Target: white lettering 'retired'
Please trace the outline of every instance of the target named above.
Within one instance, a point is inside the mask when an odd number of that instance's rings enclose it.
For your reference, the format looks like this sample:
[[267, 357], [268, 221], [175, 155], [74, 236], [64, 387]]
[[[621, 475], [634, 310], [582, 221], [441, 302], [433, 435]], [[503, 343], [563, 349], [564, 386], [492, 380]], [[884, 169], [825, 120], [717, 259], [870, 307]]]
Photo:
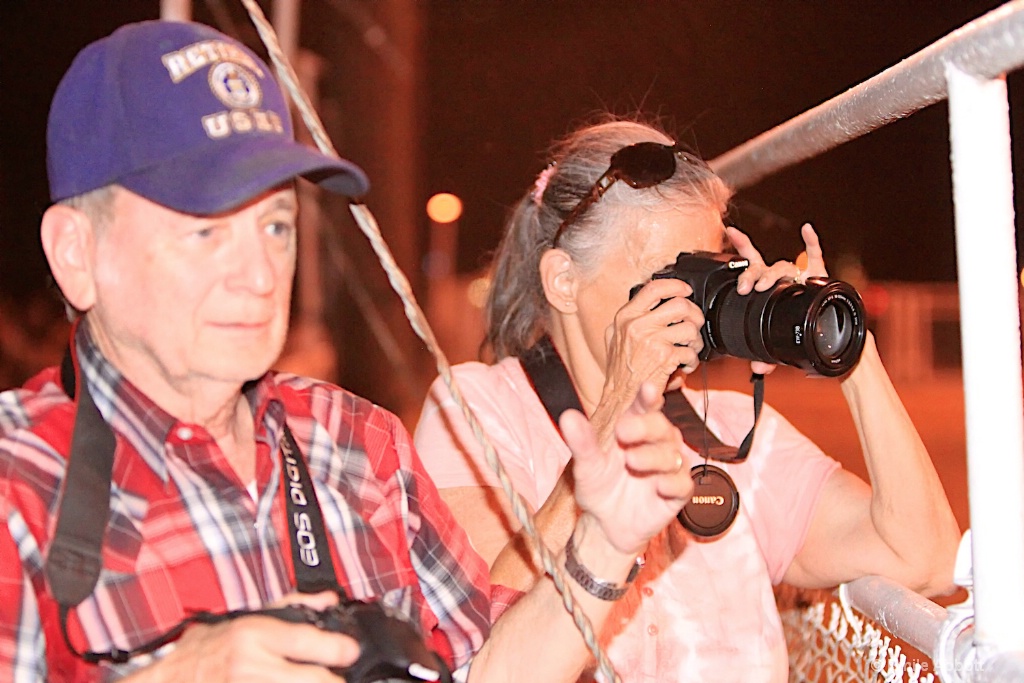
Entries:
[[161, 59], [173, 82], [177, 83], [203, 67], [223, 61], [230, 61], [245, 65], [258, 74], [260, 78], [264, 77], [263, 71], [258, 63], [247, 54], [244, 50], [233, 44], [218, 40], [210, 40], [193, 44], [176, 51], [164, 54]]

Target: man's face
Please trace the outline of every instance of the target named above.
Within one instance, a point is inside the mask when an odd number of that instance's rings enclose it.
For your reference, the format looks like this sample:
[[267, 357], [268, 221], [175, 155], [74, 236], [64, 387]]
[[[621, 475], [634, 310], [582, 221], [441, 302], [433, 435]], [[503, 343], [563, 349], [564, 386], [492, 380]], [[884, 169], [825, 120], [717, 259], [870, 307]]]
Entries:
[[284, 344], [288, 323], [290, 297], [296, 257], [296, 194], [290, 187], [269, 192], [234, 211], [211, 217], [197, 217], [170, 210], [123, 189], [116, 192], [111, 223], [97, 229], [94, 254], [95, 304], [88, 313], [92, 331], [105, 354], [134, 381], [162, 380], [179, 391], [212, 382], [238, 384], [261, 376], [276, 360]]

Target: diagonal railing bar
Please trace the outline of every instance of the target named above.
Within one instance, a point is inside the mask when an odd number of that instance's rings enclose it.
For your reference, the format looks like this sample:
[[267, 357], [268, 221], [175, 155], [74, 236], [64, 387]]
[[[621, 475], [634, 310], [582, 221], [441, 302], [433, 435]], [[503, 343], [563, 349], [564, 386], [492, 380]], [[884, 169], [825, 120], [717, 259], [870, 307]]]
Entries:
[[1015, 0], [975, 20], [868, 80], [711, 160], [709, 165], [735, 189], [749, 187], [777, 172], [823, 153], [947, 98], [946, 64], [954, 64], [960, 71], [984, 78], [995, 78], [1024, 65], [1024, 0]]

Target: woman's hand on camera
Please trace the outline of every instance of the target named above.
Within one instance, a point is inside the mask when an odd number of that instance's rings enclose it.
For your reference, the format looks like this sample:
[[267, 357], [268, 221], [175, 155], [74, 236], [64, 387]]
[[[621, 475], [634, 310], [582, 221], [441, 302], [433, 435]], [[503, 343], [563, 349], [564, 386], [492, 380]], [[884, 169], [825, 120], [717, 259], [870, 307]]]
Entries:
[[600, 442], [605, 445], [611, 443], [613, 423], [633, 403], [642, 383], [648, 382], [663, 391], [672, 387], [671, 378], [679, 369], [685, 373], [692, 372], [699, 364], [698, 354], [704, 346], [700, 332], [705, 320], [700, 309], [690, 298], [693, 289], [682, 280], [666, 278], [649, 281], [618, 311], [606, 332], [604, 383], [598, 403], [590, 417], [598, 433]]
[[617, 312], [608, 333], [605, 394], [611, 388], [632, 400], [642, 382], [649, 381], [661, 387], [666, 385], [671, 375], [679, 368], [688, 373], [693, 371], [699, 363], [698, 354], [704, 346], [700, 331], [704, 323], [702, 311], [690, 298], [693, 289], [682, 280], [666, 278], [653, 280], [643, 286], [631, 300]]
[[805, 268], [801, 269], [792, 261], [781, 260], [767, 266], [759, 252], [753, 245], [748, 236], [736, 228], [731, 226], [726, 228], [727, 236], [739, 255], [748, 261], [749, 265], [739, 277], [737, 283], [737, 291], [741, 294], [748, 294], [753, 291], [764, 292], [781, 281], [788, 280], [802, 283], [807, 277], [828, 277], [818, 237], [811, 224], [804, 224], [800, 230], [808, 260]]

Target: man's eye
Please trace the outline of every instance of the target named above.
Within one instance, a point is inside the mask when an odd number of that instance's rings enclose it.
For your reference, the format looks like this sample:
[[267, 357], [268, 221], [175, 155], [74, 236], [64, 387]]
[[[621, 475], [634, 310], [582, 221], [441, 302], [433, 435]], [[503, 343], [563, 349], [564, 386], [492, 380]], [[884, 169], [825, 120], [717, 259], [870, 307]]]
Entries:
[[287, 236], [295, 229], [291, 223], [282, 221], [277, 222], [274, 222], [268, 225], [267, 230], [268, 234], [279, 236]]
[[194, 231], [193, 234], [196, 237], [202, 239], [207, 239], [214, 234], [214, 229], [211, 227], [205, 227]]

